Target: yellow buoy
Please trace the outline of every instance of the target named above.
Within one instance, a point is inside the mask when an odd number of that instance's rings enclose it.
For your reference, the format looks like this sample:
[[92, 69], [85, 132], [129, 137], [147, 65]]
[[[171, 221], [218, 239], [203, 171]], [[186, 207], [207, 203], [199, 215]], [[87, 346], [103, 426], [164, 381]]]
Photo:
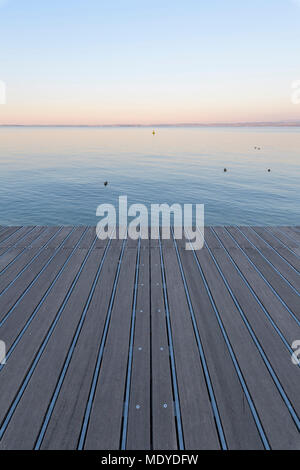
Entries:
[[152, 135], [154, 136], [156, 133], [153, 129]]

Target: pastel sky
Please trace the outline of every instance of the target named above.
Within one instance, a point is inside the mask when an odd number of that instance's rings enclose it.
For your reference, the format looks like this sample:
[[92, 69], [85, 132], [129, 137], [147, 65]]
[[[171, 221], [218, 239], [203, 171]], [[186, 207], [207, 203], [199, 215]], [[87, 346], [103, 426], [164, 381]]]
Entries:
[[0, 80], [6, 83], [7, 105], [0, 105], [0, 124], [132, 124], [261, 121], [300, 120], [300, 106], [291, 103], [291, 83], [300, 79], [300, 1], [296, 0], [42, 0], [0, 0]]

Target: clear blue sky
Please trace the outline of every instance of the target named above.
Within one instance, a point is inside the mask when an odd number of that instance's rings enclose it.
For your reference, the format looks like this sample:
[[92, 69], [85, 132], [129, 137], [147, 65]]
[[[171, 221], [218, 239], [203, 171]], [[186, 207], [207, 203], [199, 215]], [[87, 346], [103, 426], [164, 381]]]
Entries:
[[7, 105], [0, 105], [0, 123], [98, 124], [170, 122], [222, 122], [300, 119], [300, 107], [291, 103], [291, 82], [300, 79], [300, 0], [171, 0], [105, 0], [0, 0], [0, 79], [7, 85]]

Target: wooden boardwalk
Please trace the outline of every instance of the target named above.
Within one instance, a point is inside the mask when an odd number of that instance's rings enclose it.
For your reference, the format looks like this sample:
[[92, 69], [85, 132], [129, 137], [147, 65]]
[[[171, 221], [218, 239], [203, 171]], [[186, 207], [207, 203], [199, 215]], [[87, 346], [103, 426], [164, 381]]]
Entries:
[[0, 366], [0, 449], [111, 449], [300, 449], [300, 367], [292, 363], [293, 342], [300, 339], [300, 227], [207, 227], [205, 233], [205, 247], [199, 251], [186, 251], [181, 240], [102, 241], [95, 239], [95, 227], [0, 227], [0, 340], [6, 343], [6, 364]]

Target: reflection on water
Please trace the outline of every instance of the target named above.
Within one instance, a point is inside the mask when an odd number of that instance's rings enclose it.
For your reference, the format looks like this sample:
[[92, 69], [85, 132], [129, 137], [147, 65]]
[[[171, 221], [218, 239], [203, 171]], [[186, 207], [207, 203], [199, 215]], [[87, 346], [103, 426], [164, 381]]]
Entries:
[[[205, 223], [215, 225], [242, 224], [273, 225], [284, 224], [294, 225], [300, 223], [300, 128], [161, 128], [152, 136], [152, 128], [0, 128], [0, 224], [97, 224], [96, 207], [103, 202], [117, 204], [119, 195], [128, 195], [128, 203], [182, 203], [205, 204]], [[256, 145], [262, 150], [255, 150]]]

